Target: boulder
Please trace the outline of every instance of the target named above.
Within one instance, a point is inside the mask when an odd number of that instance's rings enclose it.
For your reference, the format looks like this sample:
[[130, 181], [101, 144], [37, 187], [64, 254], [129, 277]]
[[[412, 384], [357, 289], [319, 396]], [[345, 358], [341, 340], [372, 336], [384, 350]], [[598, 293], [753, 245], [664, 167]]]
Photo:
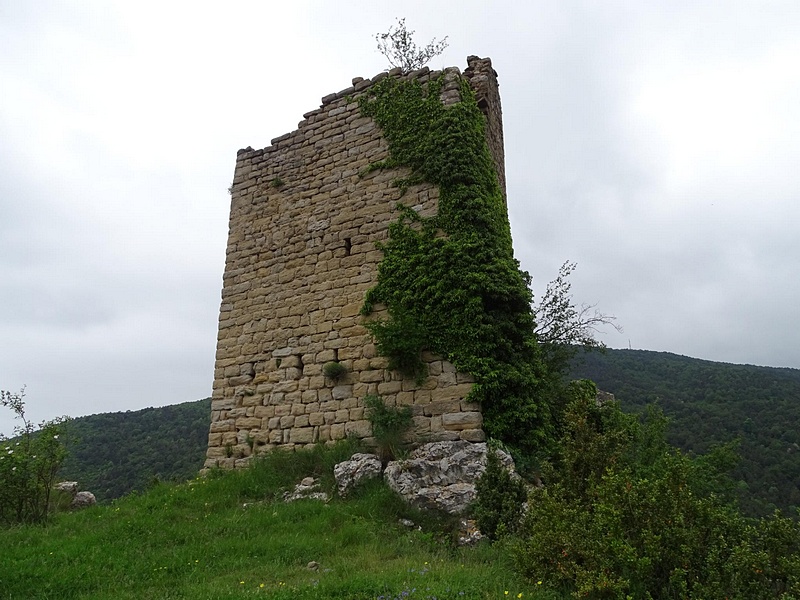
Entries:
[[87, 508], [96, 504], [96, 499], [93, 493], [86, 491], [76, 492], [71, 504], [71, 507], [77, 509]]
[[64, 481], [57, 483], [54, 487], [55, 490], [68, 494], [73, 497], [77, 494], [78, 490], [78, 482], [74, 481]]
[[348, 460], [337, 464], [334, 468], [334, 474], [337, 484], [338, 492], [340, 496], [346, 496], [349, 491], [363, 481], [380, 477], [382, 468], [381, 460], [375, 454], [356, 453]]
[[[486, 443], [475, 443], [459, 440], [428, 443], [413, 451], [407, 460], [389, 462], [384, 472], [384, 477], [388, 485], [409, 503], [419, 508], [440, 510], [449, 514], [462, 514], [476, 498], [475, 484], [485, 470], [487, 447]], [[513, 459], [505, 452], [497, 450], [498, 456], [503, 467], [513, 472], [514, 468]]]
[[284, 492], [284, 502], [291, 502], [303, 499], [308, 499], [319, 500], [325, 502], [329, 500], [328, 495], [320, 489], [319, 483], [313, 477], [306, 477], [297, 484], [292, 492]]

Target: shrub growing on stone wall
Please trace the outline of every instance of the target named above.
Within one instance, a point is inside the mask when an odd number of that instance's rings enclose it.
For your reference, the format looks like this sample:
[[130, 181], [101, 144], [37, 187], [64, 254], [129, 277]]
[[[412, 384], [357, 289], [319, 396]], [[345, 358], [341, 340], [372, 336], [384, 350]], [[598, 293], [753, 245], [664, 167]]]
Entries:
[[379, 453], [383, 462], [396, 458], [402, 449], [403, 438], [413, 423], [412, 414], [410, 407], [388, 407], [378, 395], [367, 395], [364, 400], [366, 408], [366, 418], [370, 421], [375, 439], [378, 445]]
[[340, 363], [335, 361], [328, 361], [323, 366], [323, 374], [328, 378], [334, 381], [337, 381], [345, 375], [347, 371], [346, 367]]
[[18, 393], [0, 391], [0, 405], [11, 409], [17, 418], [22, 420], [23, 425], [15, 428], [16, 437], [10, 440], [0, 436], [0, 524], [36, 523], [46, 520], [50, 510], [51, 497], [57, 474], [66, 455], [62, 439], [64, 418], [44, 422], [37, 428], [25, 417], [24, 388]]

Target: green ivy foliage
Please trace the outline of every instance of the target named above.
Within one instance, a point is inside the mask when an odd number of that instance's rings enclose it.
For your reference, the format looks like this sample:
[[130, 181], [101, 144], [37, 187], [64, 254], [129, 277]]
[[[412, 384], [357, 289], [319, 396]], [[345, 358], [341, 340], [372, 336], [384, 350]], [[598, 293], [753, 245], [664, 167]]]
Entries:
[[469, 399], [481, 402], [487, 434], [526, 452], [538, 450], [552, 437], [552, 417], [544, 383], [546, 378], [535, 337], [528, 274], [522, 271], [514, 257], [505, 203], [484, 134], [485, 120], [466, 81], [461, 82], [461, 102], [445, 107], [439, 99], [443, 78], [425, 84], [387, 77], [361, 98], [361, 112], [377, 121], [390, 145], [390, 158], [372, 168], [410, 166], [411, 175], [395, 183], [402, 188], [425, 181], [439, 186], [439, 214], [426, 218], [401, 205], [399, 219], [390, 226], [390, 240], [381, 247], [384, 252], [376, 286], [368, 292], [362, 313], [369, 314], [374, 303], [383, 303], [388, 308], [389, 320], [370, 326], [379, 349], [388, 355], [393, 366], [410, 376], [422, 376], [421, 349], [426, 349], [450, 359], [459, 371], [471, 373], [477, 380]]

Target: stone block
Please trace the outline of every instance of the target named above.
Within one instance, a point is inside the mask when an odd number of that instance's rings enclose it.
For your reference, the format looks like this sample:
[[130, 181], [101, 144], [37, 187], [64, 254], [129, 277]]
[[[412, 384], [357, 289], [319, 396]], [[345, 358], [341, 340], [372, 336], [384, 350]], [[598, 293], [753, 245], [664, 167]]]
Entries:
[[260, 395], [250, 395], [242, 398], [242, 406], [247, 407], [253, 407], [261, 405], [263, 397]]
[[340, 440], [346, 438], [345, 427], [343, 423], [335, 424], [330, 426], [330, 436], [331, 440]]
[[396, 405], [401, 406], [409, 406], [414, 404], [414, 392], [405, 391], [397, 393], [395, 399]]
[[309, 444], [314, 442], [314, 427], [302, 427], [300, 428], [294, 428], [290, 430], [290, 443], [300, 443]]
[[475, 443], [480, 442], [484, 442], [486, 438], [484, 431], [481, 429], [468, 429], [466, 430], [462, 430], [459, 435], [460, 439], [471, 442]]
[[369, 359], [364, 358], [361, 358], [353, 360], [352, 368], [354, 372], [360, 372], [369, 370]]
[[211, 407], [212, 411], [219, 410], [228, 410], [234, 408], [236, 404], [236, 399], [232, 397], [230, 398], [224, 398], [216, 400], [212, 400]]
[[217, 447], [209, 447], [206, 454], [207, 458], [217, 459], [226, 457], [226, 449], [221, 446]]
[[235, 423], [237, 430], [250, 429], [256, 429], [261, 427], [262, 419], [255, 417], [242, 417], [237, 419], [236, 419]]
[[431, 400], [433, 401], [459, 399], [460, 400], [464, 399], [470, 392], [472, 388], [472, 384], [465, 383], [443, 388], [436, 389], [431, 391]]
[[363, 383], [383, 382], [385, 378], [385, 371], [381, 369], [377, 369], [373, 370], [369, 370], [358, 372], [358, 380]]
[[235, 429], [235, 421], [232, 419], [226, 419], [211, 423], [210, 428], [210, 433], [215, 433], [222, 432], [231, 431]]
[[371, 423], [367, 420], [360, 420], [358, 421], [349, 421], [345, 423], [345, 431], [346, 435], [352, 435], [360, 438], [369, 437], [372, 433]]
[[450, 400], [432, 401], [431, 403], [424, 407], [426, 414], [432, 415], [442, 415], [446, 413], [455, 413], [461, 411], [461, 401], [457, 399], [455, 400]]
[[378, 384], [378, 394], [381, 395], [391, 394], [395, 394], [402, 391], [402, 381], [389, 381], [387, 382], [383, 382]]
[[457, 374], [452, 372], [444, 372], [436, 377], [438, 383], [438, 387], [443, 387], [452, 386], [456, 385], [457, 381]]
[[336, 400], [331, 400], [320, 403], [320, 410], [324, 412], [329, 411], [334, 411], [340, 409], [340, 402]]
[[275, 406], [257, 406], [254, 410], [254, 416], [261, 418], [269, 418], [274, 416], [275, 412]]
[[482, 427], [482, 415], [478, 412], [461, 412], [457, 413], [442, 414], [442, 424], [445, 430], [455, 430], [478, 429]]
[[430, 417], [422, 416], [413, 417], [413, 428], [414, 432], [418, 434], [427, 433], [431, 431], [431, 421]]
[[338, 385], [333, 388], [332, 393], [334, 399], [340, 400], [352, 397], [353, 393], [352, 389], [352, 385]]
[[229, 386], [233, 387], [250, 383], [253, 379], [253, 375], [238, 375], [233, 377], [229, 377], [227, 382]]

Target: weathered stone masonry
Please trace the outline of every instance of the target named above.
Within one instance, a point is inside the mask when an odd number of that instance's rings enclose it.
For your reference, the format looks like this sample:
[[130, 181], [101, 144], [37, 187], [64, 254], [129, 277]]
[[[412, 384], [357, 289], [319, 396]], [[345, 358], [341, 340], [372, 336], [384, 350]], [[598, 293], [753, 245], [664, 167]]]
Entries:
[[[239, 150], [231, 193], [231, 209], [212, 399], [212, 413], [206, 467], [243, 467], [254, 454], [280, 445], [291, 447], [338, 440], [352, 434], [370, 441], [371, 427], [364, 414], [363, 397], [378, 393], [388, 405], [410, 405], [414, 415], [414, 432], [418, 440], [484, 440], [479, 406], [465, 401], [474, 380], [437, 356], [426, 355], [430, 376], [421, 384], [387, 369], [359, 315], [366, 291], [375, 285], [382, 253], [375, 243], [387, 239], [389, 224], [398, 218], [395, 208], [401, 192], [391, 184], [401, 173], [398, 169], [366, 172], [367, 166], [388, 157], [388, 146], [374, 122], [360, 114], [357, 97], [383, 77], [402, 77], [394, 70], [369, 80], [355, 78], [351, 87], [323, 98], [321, 107], [305, 114], [296, 131], [273, 139], [269, 148]], [[445, 105], [460, 101], [459, 79], [467, 78], [487, 119], [487, 141], [494, 157], [501, 186], [505, 189], [501, 114], [496, 76], [489, 59], [470, 58], [463, 76], [454, 66], [442, 72], [418, 71], [405, 76], [424, 82], [444, 75], [446, 82], [440, 97]], [[437, 212], [438, 189], [425, 183], [408, 189], [401, 201], [425, 216]], [[348, 371], [338, 382], [325, 378], [322, 369], [327, 361], [339, 361]], [[382, 311], [377, 309], [369, 318], [380, 318]]]

